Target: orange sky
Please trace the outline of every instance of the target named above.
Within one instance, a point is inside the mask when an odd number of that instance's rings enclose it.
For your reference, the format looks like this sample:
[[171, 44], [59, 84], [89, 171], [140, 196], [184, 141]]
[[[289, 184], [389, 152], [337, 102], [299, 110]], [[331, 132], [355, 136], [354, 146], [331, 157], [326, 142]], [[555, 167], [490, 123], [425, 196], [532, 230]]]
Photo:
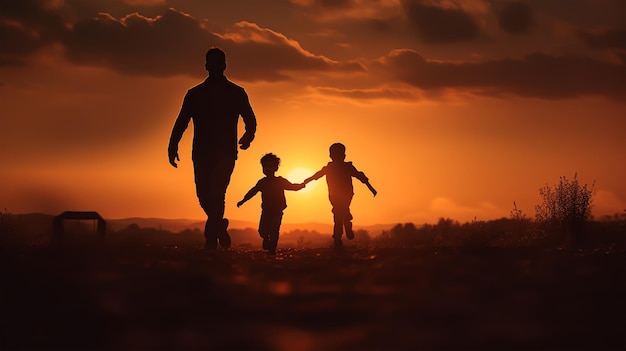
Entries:
[[[260, 196], [238, 209], [235, 204], [262, 175], [259, 158], [270, 151], [283, 159], [278, 174], [293, 179], [293, 169], [316, 171], [328, 162], [328, 146], [338, 140], [347, 146], [347, 158], [368, 176], [379, 192], [375, 198], [357, 180], [352, 208], [356, 225], [434, 222], [442, 216], [464, 221], [508, 217], [514, 202], [529, 217], [533, 217], [540, 187], [577, 174], [581, 183], [594, 184], [594, 216], [621, 213], [626, 209], [626, 137], [626, 2], [619, 0], [576, 0], [565, 2], [558, 0], [499, 1], [423, 0], [333, 0], [206, 1], [126, 0], [33, 0], [19, 1], [3, 0], [0, 5], [0, 142], [3, 158], [0, 170], [0, 207], [12, 213], [42, 212], [56, 214], [66, 210], [96, 210], [106, 218], [147, 217], [200, 219], [204, 217], [195, 197], [190, 149], [192, 129], [188, 130], [180, 144], [181, 162], [177, 170], [168, 165], [166, 151], [170, 131], [186, 90], [204, 80], [204, 53], [210, 45], [220, 46], [227, 52], [227, 77], [245, 88], [258, 119], [257, 136], [250, 149], [241, 152], [227, 195], [226, 217], [257, 222], [260, 210]], [[288, 192], [284, 222], [332, 222], [324, 179], [308, 185], [307, 191]]]

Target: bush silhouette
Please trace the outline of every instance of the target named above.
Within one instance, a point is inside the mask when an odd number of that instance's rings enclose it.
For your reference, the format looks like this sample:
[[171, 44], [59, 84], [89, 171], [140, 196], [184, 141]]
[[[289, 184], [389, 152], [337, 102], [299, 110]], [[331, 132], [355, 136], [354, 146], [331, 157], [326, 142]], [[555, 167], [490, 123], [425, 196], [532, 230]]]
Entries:
[[589, 188], [587, 184], [581, 185], [577, 178], [576, 172], [572, 180], [564, 176], [560, 177], [559, 183], [553, 187], [548, 185], [539, 189], [539, 191], [542, 201], [539, 205], [535, 206], [537, 222], [552, 227], [559, 227], [562, 231], [567, 232], [571, 235], [574, 240], [578, 239], [582, 233], [586, 222], [591, 218], [592, 195], [593, 185]]

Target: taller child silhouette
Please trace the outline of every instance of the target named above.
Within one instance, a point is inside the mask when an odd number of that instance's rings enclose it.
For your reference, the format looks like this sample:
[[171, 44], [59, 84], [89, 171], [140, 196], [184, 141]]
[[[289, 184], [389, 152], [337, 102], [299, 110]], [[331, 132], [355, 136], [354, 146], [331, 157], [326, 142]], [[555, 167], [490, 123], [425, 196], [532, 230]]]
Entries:
[[[192, 155], [197, 196], [200, 204], [207, 216], [204, 233], [206, 240], [204, 249], [216, 249], [218, 244], [226, 250], [230, 247], [231, 239], [227, 231], [228, 220], [224, 218], [225, 195], [237, 157], [237, 142], [243, 150], [249, 147], [254, 138], [256, 130], [256, 118], [244, 89], [228, 80], [224, 75], [226, 67], [226, 55], [220, 48], [211, 48], [207, 51], [205, 67], [209, 75], [205, 81], [187, 91], [181, 109], [173, 127], [169, 143], [168, 152], [169, 162], [173, 167], [177, 167], [176, 161], [180, 161], [178, 153], [178, 144], [191, 119], [193, 119], [194, 131]], [[237, 141], [239, 116], [243, 118], [245, 125], [245, 134]]]
[[340, 250], [343, 246], [341, 238], [345, 228], [346, 237], [351, 241], [354, 237], [354, 233], [352, 229], [352, 215], [350, 211], [350, 205], [354, 194], [352, 180], [353, 177], [358, 179], [367, 186], [375, 197], [377, 192], [370, 183], [366, 175], [362, 172], [357, 170], [355, 166], [350, 162], [345, 162], [346, 154], [346, 146], [340, 143], [335, 143], [330, 146], [329, 151], [330, 157], [332, 161], [325, 166], [313, 175], [303, 181], [305, 185], [311, 181], [326, 176], [327, 183], [329, 194], [329, 199], [331, 203], [334, 223], [333, 233], [334, 247]]

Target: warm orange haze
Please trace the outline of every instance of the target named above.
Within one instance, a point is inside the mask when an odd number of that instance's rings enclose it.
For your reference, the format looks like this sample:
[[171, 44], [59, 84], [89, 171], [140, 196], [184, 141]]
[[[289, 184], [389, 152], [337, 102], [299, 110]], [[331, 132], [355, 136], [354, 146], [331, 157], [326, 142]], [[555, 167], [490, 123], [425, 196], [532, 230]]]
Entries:
[[[347, 158], [366, 174], [378, 191], [376, 198], [357, 180], [352, 208], [355, 225], [435, 221], [442, 216], [462, 221], [506, 218], [515, 203], [527, 216], [533, 217], [540, 187], [577, 174], [581, 183], [594, 184], [593, 213], [596, 218], [626, 210], [626, 137], [626, 4], [622, 1], [392, 1], [164, 1], [2, 1], [0, 8], [0, 147], [3, 156], [0, 171], [0, 208], [13, 213], [41, 212], [55, 214], [68, 210], [95, 210], [106, 218], [146, 217], [204, 219], [195, 193], [191, 155], [192, 125], [180, 141], [178, 170], [168, 165], [167, 142], [186, 90], [205, 79], [204, 55], [208, 46], [221, 46], [227, 55], [226, 77], [246, 88], [258, 122], [256, 137], [250, 148], [240, 152], [226, 196], [226, 218], [258, 222], [260, 198], [238, 209], [235, 204], [262, 175], [259, 158], [270, 151], [283, 160], [277, 174], [299, 183], [329, 162], [328, 147], [335, 142], [345, 143]], [[288, 192], [283, 223], [333, 222], [324, 178], [297, 192]]]
[[623, 350], [626, 279], [626, 0], [0, 0], [0, 350], [273, 350], [278, 351], [343, 350]]

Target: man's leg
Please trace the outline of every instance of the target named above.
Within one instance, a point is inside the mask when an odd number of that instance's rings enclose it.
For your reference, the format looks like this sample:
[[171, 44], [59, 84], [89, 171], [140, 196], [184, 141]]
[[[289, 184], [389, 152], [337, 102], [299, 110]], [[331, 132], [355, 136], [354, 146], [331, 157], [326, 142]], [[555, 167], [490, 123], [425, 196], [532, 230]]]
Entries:
[[206, 249], [216, 249], [218, 241], [222, 248], [227, 249], [230, 247], [231, 239], [227, 231], [228, 224], [228, 220], [224, 218], [225, 204], [225, 195], [235, 163], [234, 159], [204, 159], [202, 160], [194, 160], [194, 167], [197, 195], [201, 206], [207, 215], [207, 220], [205, 227]]

